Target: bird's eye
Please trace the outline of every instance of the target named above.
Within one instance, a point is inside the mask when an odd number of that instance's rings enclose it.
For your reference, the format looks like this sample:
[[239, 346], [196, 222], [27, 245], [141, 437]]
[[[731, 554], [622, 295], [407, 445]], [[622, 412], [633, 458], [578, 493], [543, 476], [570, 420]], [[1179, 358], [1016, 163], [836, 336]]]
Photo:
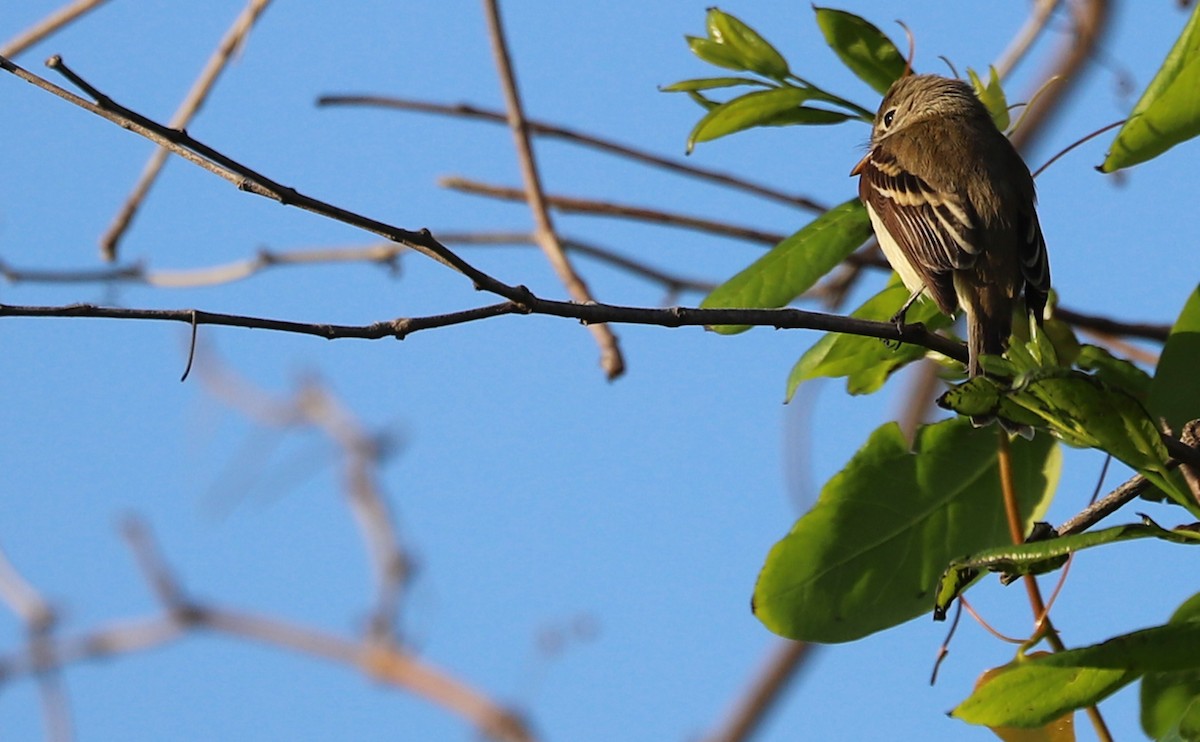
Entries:
[[895, 109], [890, 109], [883, 115], [882, 122], [885, 127], [889, 127], [892, 125], [894, 117], [896, 112]]

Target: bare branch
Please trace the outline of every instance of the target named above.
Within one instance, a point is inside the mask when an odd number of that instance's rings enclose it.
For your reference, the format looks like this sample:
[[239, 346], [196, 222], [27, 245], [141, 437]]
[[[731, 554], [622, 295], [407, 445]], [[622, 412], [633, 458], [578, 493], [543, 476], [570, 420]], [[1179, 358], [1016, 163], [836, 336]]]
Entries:
[[1062, 0], [1035, 0], [1032, 11], [1025, 23], [1001, 55], [993, 65], [1001, 79], [1005, 79], [1025, 56], [1036, 39], [1044, 30], [1050, 17]]
[[705, 742], [745, 742], [752, 739], [769, 710], [778, 702], [799, 670], [803, 668], [814, 647], [808, 643], [785, 640], [772, 647], [770, 655], [761, 670], [750, 683], [728, 719], [724, 722], [719, 730], [705, 738]]
[[[168, 124], [171, 128], [184, 129], [200, 109], [235, 51], [242, 46], [255, 22], [269, 4], [271, 0], [249, 0], [247, 5], [230, 27]], [[167, 159], [168, 151], [162, 148], [154, 150], [133, 190], [100, 241], [102, 256], [109, 261], [116, 260], [119, 241], [128, 227]]]
[[542, 299], [531, 294], [525, 303], [505, 302], [439, 315], [403, 318], [363, 325], [313, 324], [187, 309], [138, 309], [76, 304], [55, 307], [0, 305], [0, 317], [80, 317], [164, 321], [264, 329], [335, 339], [380, 339], [390, 337], [402, 339], [417, 331], [454, 325], [509, 314], [535, 314], [575, 319], [585, 323], [621, 323], [670, 327], [735, 325], [764, 326], [779, 329], [810, 329], [859, 335], [918, 345], [962, 362], [966, 360], [966, 345], [929, 331], [922, 324], [908, 324], [899, 328], [892, 322], [879, 322], [793, 308], [769, 309], [728, 309], [675, 307], [651, 308], [602, 304], [580, 304]]
[[[595, 135], [544, 122], [527, 119], [526, 124], [530, 133], [563, 140], [699, 179], [817, 213], [823, 213], [829, 207], [806, 196], [790, 194], [729, 174], [704, 168], [680, 161], [667, 158]], [[318, 98], [317, 106], [355, 105], [374, 106], [472, 119], [496, 123], [506, 123], [506, 117], [503, 113], [465, 103], [450, 105], [384, 96], [356, 95], [326, 95]]]
[[[541, 178], [527, 128], [520, 92], [510, 57], [503, 23], [498, 6], [499, 0], [483, 0], [494, 57], [506, 103], [508, 124], [513, 134], [524, 186], [524, 199], [528, 202], [535, 224], [535, 239], [573, 300], [582, 303], [594, 302], [590, 291], [569, 260], [555, 231], [541, 182]], [[606, 325], [590, 325], [589, 328], [601, 349], [601, 366], [610, 381], [624, 374], [625, 363], [615, 334]]]
[[13, 57], [57, 31], [86, 13], [102, 5], [107, 0], [78, 0], [59, 9], [35, 25], [0, 47], [0, 56]]
[[[748, 227], [731, 225], [724, 222], [651, 209], [609, 202], [555, 195], [546, 195], [547, 204], [566, 213], [576, 213], [598, 216], [619, 217], [633, 220], [679, 227], [774, 246], [786, 238], [785, 234], [768, 232]], [[525, 200], [522, 189], [493, 185], [459, 177], [445, 177], [438, 180], [440, 186], [463, 192], [511, 201]]]

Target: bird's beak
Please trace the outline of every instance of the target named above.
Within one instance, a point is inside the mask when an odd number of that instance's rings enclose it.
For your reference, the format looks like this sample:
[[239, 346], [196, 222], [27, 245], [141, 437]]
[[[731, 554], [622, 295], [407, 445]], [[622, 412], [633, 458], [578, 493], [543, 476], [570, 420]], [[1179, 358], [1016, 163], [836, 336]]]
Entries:
[[868, 152], [849, 173], [850, 176], [854, 176], [859, 175], [862, 170], [871, 156], [871, 152]]

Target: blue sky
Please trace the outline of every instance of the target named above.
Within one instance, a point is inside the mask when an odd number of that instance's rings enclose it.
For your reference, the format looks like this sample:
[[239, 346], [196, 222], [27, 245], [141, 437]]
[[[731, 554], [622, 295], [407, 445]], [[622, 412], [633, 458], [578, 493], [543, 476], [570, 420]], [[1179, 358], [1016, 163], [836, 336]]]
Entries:
[[[541, 739], [693, 740], [715, 726], [776, 641], [748, 612], [749, 595], [763, 558], [832, 473], [903, 404], [904, 377], [873, 397], [850, 398], [832, 381], [784, 407], [785, 375], [817, 333], [760, 329], [732, 338], [690, 329], [616, 327], [630, 369], [615, 384], [603, 380], [591, 335], [572, 322], [541, 317], [507, 317], [385, 341], [323, 340], [239, 329], [201, 328], [200, 343], [230, 369], [279, 396], [316, 376], [370, 429], [390, 433], [400, 445], [382, 475], [404, 542], [420, 567], [404, 603], [403, 634], [421, 656], [527, 714]], [[23, 574], [62, 610], [66, 635], [158, 609], [113, 525], [127, 512], [144, 517], [191, 595], [350, 636], [370, 609], [370, 573], [342, 495], [336, 450], [317, 434], [267, 430], [213, 399], [196, 376], [180, 384], [188, 333], [175, 325], [94, 320], [2, 320], [4, 432], [0, 434], [0, 545]], [[444, 191], [435, 181], [448, 173], [514, 186], [520, 179], [508, 132], [497, 126], [381, 110], [314, 107], [317, 95], [358, 92], [502, 106], [480, 4], [450, 0], [438, 3], [280, 3], [269, 9], [189, 131], [206, 142], [299, 190], [403, 227], [448, 231], [529, 229], [527, 208]], [[206, 634], [149, 652], [70, 668], [64, 676], [79, 739], [470, 740], [476, 732], [429, 703], [372, 683], [346, 668]], [[699, 108], [656, 86], [711, 74], [681, 39], [703, 31], [705, 3], [510, 3], [503, 13], [529, 115], [680, 157]], [[1117, 179], [1097, 175], [1107, 137], [1071, 153], [1038, 179], [1041, 218], [1062, 303], [1080, 310], [1169, 324], [1196, 283], [1193, 141]], [[99, 267], [97, 242], [152, 150], [147, 142], [6, 75], [0, 81], [6, 124], [0, 146], [0, 259], [16, 269]], [[965, 620], [935, 688], [926, 682], [945, 627], [924, 618], [854, 644], [822, 649], [767, 723], [761, 739], [992, 739], [944, 716], [985, 668], [1009, 660], [1014, 650]], [[198, 308], [314, 322], [358, 323], [465, 308], [488, 300], [441, 266], [407, 255], [399, 279], [368, 265], [276, 269], [239, 283], [192, 290], [22, 284], [0, 286], [5, 304], [111, 303], [129, 307]], [[140, 4], [115, 1], [16, 60], [37, 73], [53, 52], [120, 103], [165, 121], [242, 3]], [[123, 259], [157, 269], [203, 267], [249, 257], [257, 250], [370, 244], [370, 235], [245, 194], [182, 161], [171, 160], [123, 246]], [[1078, 558], [1053, 615], [1069, 646], [1160, 622], [1196, 589], [1185, 549], [1135, 543]], [[790, 233], [811, 218], [804, 213], [548, 140], [536, 146], [549, 192], [642, 204]], [[1122, 117], [1137, 97], [1119, 94], [1120, 75], [1144, 87], [1187, 18], [1171, 1], [1119, 5], [1100, 58], [1029, 159], [1034, 167], [1080, 136]], [[848, 172], [861, 155], [868, 129], [851, 125], [754, 131], [698, 147], [691, 160], [836, 203], [855, 193]], [[921, 71], [987, 66], [1022, 24], [1028, 3], [920, 3], [905, 5]], [[762, 248], [693, 232], [564, 214], [555, 220], [561, 232], [690, 276], [720, 281], [755, 258]], [[823, 43], [807, 4], [738, 3], [721, 6], [762, 31], [804, 76], [873, 109], [878, 97], [843, 68]], [[462, 254], [501, 279], [558, 298], [563, 289], [534, 249], [466, 248]], [[578, 265], [600, 301], [654, 306], [662, 288], [583, 258]], [[0, 740], [37, 738], [42, 728], [34, 684], [22, 678], [0, 693]], [[1051, 520], [1062, 521], [1087, 502], [1103, 459], [1094, 452], [1069, 452]], [[1008, 634], [1028, 631], [1028, 608], [1019, 589], [989, 584], [972, 591], [973, 603]], [[1067, 26], [1060, 18], [1010, 84], [1010, 99], [1023, 99]], [[1136, 690], [1126, 690], [1103, 707], [1118, 739], [1137, 738]], [[0, 17], [0, 38], [9, 38], [57, 5], [24, 0]], [[900, 39], [895, 2], [844, 2]], [[538, 637], [583, 622], [589, 631], [552, 657], [539, 649]], [[1, 613], [0, 652], [19, 648], [24, 627]], [[883, 285], [878, 275], [855, 296], [860, 300]], [[1144, 506], [1173, 524], [1176, 513]], [[1114, 465], [1110, 487], [1129, 474]]]

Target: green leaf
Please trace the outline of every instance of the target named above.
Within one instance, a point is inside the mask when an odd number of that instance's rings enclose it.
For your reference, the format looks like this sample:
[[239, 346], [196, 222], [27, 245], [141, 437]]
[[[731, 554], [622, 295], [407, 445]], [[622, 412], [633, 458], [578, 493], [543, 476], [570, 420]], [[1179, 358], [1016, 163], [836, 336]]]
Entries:
[[1102, 172], [1111, 172], [1149, 160], [1177, 144], [1200, 134], [1200, 72], [1200, 5], [1197, 5], [1183, 31], [1161, 67], [1117, 135], [1101, 168]]
[[661, 87], [659, 92], [688, 92], [708, 90], [712, 89], [747, 85], [764, 87], [770, 85], [760, 80], [749, 78], [732, 76], [734, 77], [700, 78], [682, 81]]
[[[894, 371], [906, 364], [923, 357], [927, 351], [921, 347], [908, 344], [894, 345], [872, 338], [840, 333], [828, 333], [819, 340], [797, 361], [788, 378], [786, 399], [790, 401], [800, 384], [810, 379], [821, 377], [846, 377], [848, 391], [852, 394], [868, 394], [878, 390]], [[908, 298], [909, 292], [894, 274], [888, 286], [850, 314], [854, 318], [882, 321], [889, 320]], [[940, 313], [933, 301], [919, 300], [907, 312], [906, 321], [910, 323], [924, 323], [931, 331], [950, 325], [950, 319]]]
[[1200, 532], [1186, 528], [1164, 529], [1144, 515], [1142, 524], [1128, 524], [1079, 534], [988, 549], [967, 557], [952, 560], [939, 582], [935, 602], [935, 616], [945, 614], [951, 603], [981, 569], [1009, 575], [1041, 574], [1060, 568], [1068, 556], [1082, 550], [1108, 544], [1150, 538], [1155, 538], [1177, 544], [1200, 545]]
[[[809, 288], [868, 239], [871, 233], [870, 220], [861, 202], [857, 198], [832, 208], [782, 242], [749, 266], [715, 289], [700, 303], [703, 308], [775, 308], [785, 306]], [[719, 326], [711, 328], [718, 332], [730, 334], [747, 330], [747, 326]]]
[[882, 95], [886, 94], [892, 83], [904, 74], [907, 66], [905, 59], [890, 39], [874, 25], [856, 15], [844, 11], [814, 6], [818, 24], [827, 42], [845, 65], [861, 79]]
[[1002, 132], [1007, 130], [1010, 124], [1010, 115], [1006, 97], [998, 73], [994, 67], [989, 66], [989, 79], [985, 85], [973, 69], [968, 68], [968, 75], [977, 97], [983, 102], [998, 130]]
[[691, 152], [696, 143], [709, 141], [756, 126], [778, 125], [775, 120], [780, 115], [798, 108], [813, 96], [805, 89], [788, 86], [752, 92], [739, 96], [708, 111], [693, 128], [687, 139], [687, 152]]
[[[1002, 387], [995, 379], [976, 377], [944, 394], [938, 401], [939, 405], [965, 415], [996, 415], [1019, 423], [1046, 427], [1070, 445], [1102, 449], [1137, 470], [1174, 501], [1200, 517], [1200, 509], [1190, 495], [1178, 484], [1166, 465], [1169, 457], [1155, 424], [1139, 401], [1127, 392], [1079, 371], [1051, 369], [1040, 376], [1031, 375], [1010, 389]], [[1030, 422], [1031, 415], [1038, 420]]]
[[706, 18], [707, 31], [711, 40], [725, 47], [740, 61], [744, 68], [770, 78], [780, 80], [789, 74], [787, 62], [781, 54], [752, 28], [734, 16], [714, 8], [709, 8]]
[[815, 125], [834, 124], [857, 118], [856, 116], [840, 112], [814, 108], [806, 106], [801, 106], [794, 109], [786, 110], [772, 117], [760, 124], [766, 126]]
[[1122, 389], [1143, 404], [1147, 401], [1151, 384], [1151, 378], [1146, 372], [1127, 360], [1115, 357], [1106, 349], [1098, 346], [1085, 344], [1081, 346], [1076, 362], [1080, 368], [1093, 372], [1096, 377], [1108, 385]]
[[[1002, 502], [996, 458], [996, 431], [974, 428], [965, 420], [956, 418], [921, 427], [911, 450], [897, 424], [889, 423], [876, 430], [849, 463], [826, 484], [815, 507], [796, 522], [790, 533], [771, 549], [756, 585], [753, 604], [757, 616], [771, 631], [796, 640], [844, 643], [893, 626], [929, 611], [937, 577], [952, 557], [1004, 543], [1009, 537]], [[1041, 435], [1032, 441], [1015, 440], [1012, 447], [1016, 487], [1021, 510], [1031, 523], [1045, 507], [1058, 476], [1060, 457], [1050, 437]]]
[[[1162, 739], [1174, 731], [1182, 738], [1194, 740], [1197, 736], [1200, 713], [1200, 667], [1196, 669], [1166, 673], [1150, 672], [1143, 678], [1141, 686], [1141, 725], [1146, 734], [1155, 739]], [[1170, 620], [1171, 624], [1200, 620], [1200, 593], [1188, 599], [1175, 611]]]
[[951, 715], [970, 723], [991, 726], [1035, 727], [1044, 725], [1070, 711], [1096, 704], [1145, 673], [1190, 671], [1200, 668], [1200, 621], [1189, 620], [1125, 634], [1099, 644], [1035, 658], [1020, 658], [1006, 671], [994, 677], [953, 710]]
[[1165, 418], [1173, 431], [1178, 434], [1184, 423], [1200, 417], [1200, 332], [1200, 286], [1190, 296], [1173, 327], [1159, 360], [1153, 381], [1150, 386], [1148, 407], [1155, 419]]
[[707, 38], [690, 36], [684, 36], [691, 51], [702, 60], [719, 67], [741, 71], [750, 71], [736, 51], [727, 46]]

